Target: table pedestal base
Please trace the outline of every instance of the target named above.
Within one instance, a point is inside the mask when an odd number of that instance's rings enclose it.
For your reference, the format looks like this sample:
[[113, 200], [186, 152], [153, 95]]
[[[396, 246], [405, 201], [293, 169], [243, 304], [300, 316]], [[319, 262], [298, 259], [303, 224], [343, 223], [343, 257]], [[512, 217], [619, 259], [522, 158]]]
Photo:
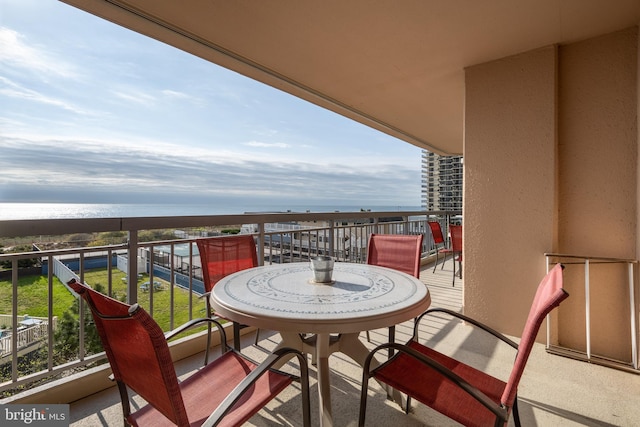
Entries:
[[[315, 334], [307, 338], [303, 338], [296, 332], [280, 332], [282, 339], [277, 348], [287, 347], [296, 349], [304, 353], [310, 353], [316, 361], [319, 402], [319, 410], [321, 411], [320, 422], [320, 427], [333, 427], [333, 422], [330, 395], [330, 370], [328, 360], [331, 354], [338, 351], [348, 356], [361, 366], [363, 366], [368, 355], [369, 351], [359, 338], [359, 333], [354, 333], [335, 335], [324, 333]], [[388, 397], [402, 405], [403, 399], [400, 393], [384, 384], [380, 385], [386, 390]], [[374, 357], [371, 364], [372, 369], [380, 364]]]

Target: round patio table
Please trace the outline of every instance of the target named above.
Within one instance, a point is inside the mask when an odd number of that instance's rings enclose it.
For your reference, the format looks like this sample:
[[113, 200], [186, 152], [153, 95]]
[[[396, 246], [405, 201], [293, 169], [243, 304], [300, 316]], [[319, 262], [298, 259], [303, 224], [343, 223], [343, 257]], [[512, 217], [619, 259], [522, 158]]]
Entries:
[[[370, 350], [359, 340], [359, 332], [387, 327], [415, 318], [429, 307], [431, 301], [427, 286], [415, 277], [392, 269], [365, 264], [336, 262], [331, 283], [315, 283], [308, 263], [275, 264], [248, 269], [226, 276], [214, 286], [210, 298], [214, 310], [223, 317], [247, 325], [279, 331], [283, 340], [278, 347], [291, 347], [313, 355], [317, 364], [320, 417], [320, 426], [333, 426], [331, 409], [328, 359], [331, 353], [338, 351], [344, 353], [362, 366]], [[302, 338], [300, 334], [314, 334]]]

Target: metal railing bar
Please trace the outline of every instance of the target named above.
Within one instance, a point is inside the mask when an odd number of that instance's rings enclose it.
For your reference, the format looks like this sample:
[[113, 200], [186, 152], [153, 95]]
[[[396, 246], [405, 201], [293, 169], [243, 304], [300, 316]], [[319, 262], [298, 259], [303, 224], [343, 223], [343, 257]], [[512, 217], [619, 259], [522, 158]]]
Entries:
[[47, 338], [48, 358], [47, 362], [48, 370], [50, 371], [54, 368], [53, 355], [54, 334], [53, 321], [53, 268], [51, 268], [53, 266], [53, 257], [51, 254], [48, 258], [48, 265], [51, 267], [48, 270], [48, 294], [47, 298], [48, 308], [47, 319], [48, 317]]
[[[175, 310], [174, 308], [175, 304], [174, 300], [175, 268], [175, 244], [172, 244], [171, 246], [170, 275], [169, 286], [170, 296], [169, 294], [170, 304], [170, 329], [173, 330], [174, 328], [174, 314]], [[155, 289], [155, 284], [151, 281], [151, 287]]]
[[12, 382], [17, 381], [18, 367], [18, 334], [16, 334], [18, 322], [17, 318], [18, 304], [18, 259], [13, 259], [12, 262], [12, 328], [13, 331], [12, 336], [12, 356], [11, 360], [12, 366]]
[[[634, 275], [634, 266], [639, 261], [630, 259], [607, 257], [600, 257], [552, 253], [545, 253], [547, 269], [549, 271], [551, 260], [558, 261], [566, 265], [577, 265], [584, 264], [584, 287], [585, 297], [584, 301], [585, 319], [585, 350], [583, 351], [551, 344], [551, 318], [547, 315], [547, 338], [546, 349], [550, 352], [606, 366], [628, 370], [632, 369], [639, 374], [638, 345], [638, 330], [637, 326]], [[627, 362], [592, 353], [591, 324], [591, 283], [590, 270], [593, 265], [607, 265], [609, 264], [626, 264], [627, 268], [629, 299], [631, 361]], [[572, 261], [567, 262], [566, 259], [580, 259], [580, 262]]]
[[41, 379], [57, 375], [67, 370], [73, 369], [86, 366], [92, 363], [106, 359], [106, 354], [103, 352], [83, 358], [85, 359], [73, 361], [68, 363], [55, 366], [51, 371], [43, 371], [27, 375], [13, 381], [7, 381], [0, 384], [0, 392], [13, 389], [19, 386], [28, 384]]
[[632, 362], [634, 369], [638, 369], [638, 360], [637, 337], [637, 326], [635, 313], [636, 309], [634, 287], [635, 287], [634, 280], [634, 271], [632, 263], [628, 263], [628, 278], [629, 286], [630, 318], [631, 332], [632, 354]]
[[[611, 263], [638, 263], [638, 260], [632, 259], [617, 258], [609, 257], [605, 257], [589, 256], [569, 254], [551, 253], [544, 253], [545, 257], [582, 259], [589, 260], [592, 264], [596, 261]], [[570, 262], [563, 262], [563, 264], [570, 264]], [[576, 264], [581, 264], [579, 263], [573, 263]]]
[[585, 285], [584, 283], [585, 291], [585, 318], [586, 340], [586, 349], [587, 359], [591, 361], [591, 323], [590, 296], [590, 280], [589, 259], [586, 259], [584, 264], [585, 266]]

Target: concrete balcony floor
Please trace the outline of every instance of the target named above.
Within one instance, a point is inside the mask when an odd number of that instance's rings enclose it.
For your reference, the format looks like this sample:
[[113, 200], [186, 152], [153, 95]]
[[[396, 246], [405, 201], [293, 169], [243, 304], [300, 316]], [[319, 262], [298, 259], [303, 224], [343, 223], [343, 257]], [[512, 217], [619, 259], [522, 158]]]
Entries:
[[[533, 350], [519, 387], [519, 406], [522, 425], [529, 426], [636, 426], [640, 417], [640, 375], [548, 354], [542, 344], [537, 344]], [[496, 342], [461, 322], [442, 318], [435, 318], [422, 324], [420, 338], [439, 350], [455, 356], [506, 380], [515, 354], [510, 347]], [[359, 407], [361, 369], [356, 363], [339, 353], [335, 353], [330, 359], [333, 415], [335, 426], [356, 426]], [[367, 426], [435, 426], [442, 427], [458, 425], [420, 404], [414, 402], [410, 413], [406, 416], [398, 405], [388, 400], [379, 385], [372, 381], [369, 386]], [[116, 386], [71, 404], [71, 426], [122, 426], [122, 419], [120, 402]], [[246, 424], [252, 426], [301, 426], [301, 409], [298, 384], [293, 384]], [[433, 307], [444, 307], [456, 310], [461, 310], [464, 281], [457, 278], [455, 287], [451, 287], [452, 267], [449, 260], [442, 271], [439, 265], [434, 275], [432, 267], [424, 266], [420, 278], [430, 289]], [[259, 347], [252, 344], [256, 333], [244, 335], [243, 352], [258, 361], [278, 343], [279, 335], [272, 331], [261, 331]], [[315, 377], [315, 368], [311, 367], [311, 385], [312, 425], [318, 426], [318, 400]], [[182, 375], [198, 368], [202, 362], [202, 356], [198, 355], [176, 364], [177, 374]], [[412, 332], [411, 321], [396, 327], [397, 342], [408, 341]], [[370, 348], [386, 340], [387, 330], [372, 330]], [[138, 404], [143, 404], [142, 399], [134, 400]]]

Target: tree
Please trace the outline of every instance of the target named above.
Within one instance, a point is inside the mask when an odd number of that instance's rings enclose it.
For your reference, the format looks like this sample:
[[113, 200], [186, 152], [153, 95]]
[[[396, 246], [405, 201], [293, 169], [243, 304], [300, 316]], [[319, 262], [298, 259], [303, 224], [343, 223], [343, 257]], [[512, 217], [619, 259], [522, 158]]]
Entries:
[[[80, 339], [79, 332], [80, 328], [79, 311], [79, 305], [82, 300], [78, 297], [69, 310], [64, 312], [58, 322], [54, 336], [53, 353], [54, 365], [60, 365], [79, 358]], [[29, 353], [18, 357], [18, 376], [20, 377], [46, 370], [48, 363], [48, 347], [44, 345]], [[91, 312], [87, 307], [84, 314], [84, 356], [101, 352], [103, 347], [95, 326]], [[22, 390], [32, 388], [51, 380], [52, 377], [42, 378], [26, 385], [18, 386], [14, 389], [0, 393], [0, 397], [8, 397]], [[0, 382], [10, 381], [12, 373], [12, 363], [6, 363], [0, 366]], [[95, 289], [99, 292], [104, 293], [104, 287], [100, 284], [95, 284]], [[71, 369], [77, 371], [85, 369], [83, 366]], [[46, 340], [46, 335], [41, 339]]]
[[[80, 328], [79, 313], [79, 305], [82, 299], [77, 299], [69, 311], [64, 312], [61, 319], [59, 319], [57, 329], [54, 335], [54, 358], [58, 364], [64, 363], [70, 360], [73, 360], [79, 356], [80, 340], [79, 332]], [[86, 307], [84, 314], [84, 347], [85, 355], [94, 354], [103, 351], [103, 347], [95, 325], [91, 311]], [[104, 293], [104, 288], [101, 284], [97, 283], [94, 287], [96, 291]]]
[[[0, 254], [5, 253], [5, 254], [12, 253], [29, 252], [33, 250], [32, 245], [22, 245], [16, 246], [10, 248], [4, 249], [0, 247]], [[18, 268], [29, 268], [38, 265], [38, 258], [33, 258], [31, 259], [22, 259], [18, 260]], [[7, 260], [0, 262], [0, 268], [7, 269], [12, 269], [12, 261]]]

